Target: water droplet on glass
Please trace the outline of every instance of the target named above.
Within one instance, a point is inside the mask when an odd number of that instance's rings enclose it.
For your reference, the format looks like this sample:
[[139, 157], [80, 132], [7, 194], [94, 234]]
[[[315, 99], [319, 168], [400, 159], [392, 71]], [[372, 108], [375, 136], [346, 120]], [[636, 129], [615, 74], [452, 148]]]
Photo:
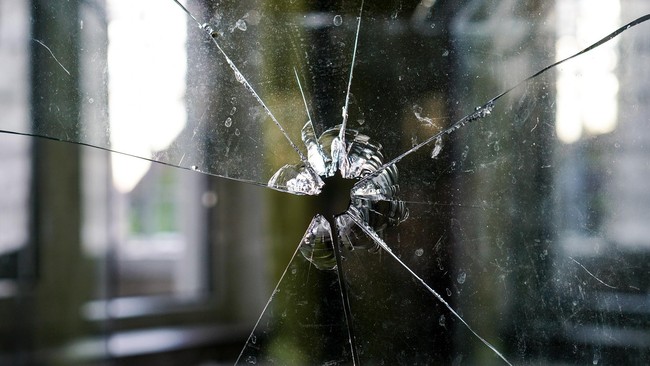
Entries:
[[448, 288], [446, 288], [446, 292], [447, 296], [451, 296], [452, 294], [451, 290]]
[[431, 154], [431, 158], [436, 158], [440, 153], [442, 149], [442, 139], [443, 138], [440, 137], [436, 138], [434, 147]]
[[594, 354], [592, 363], [593, 365], [597, 365], [599, 363], [601, 356], [600, 351], [598, 350], [596, 350]]
[[439, 319], [439, 325], [444, 327], [445, 325], [446, 319], [444, 315], [441, 315]]
[[231, 67], [235, 73], [235, 77], [238, 82], [242, 84], [245, 84], [245, 79], [241, 73], [234, 67], [234, 64], [230, 63]]
[[191, 168], [192, 170], [197, 171], [198, 171], [198, 166], [194, 165], [192, 165]]
[[201, 202], [204, 207], [208, 208], [216, 206], [218, 202], [218, 197], [216, 193], [212, 191], [207, 191], [202, 194], [201, 198]]
[[235, 134], [236, 136], [240, 136], [240, 130], [239, 129], [235, 129], [234, 135]]
[[449, 50], [445, 50], [442, 54], [443, 57], [447, 57], [449, 54]]
[[475, 121], [479, 119], [484, 118], [491, 115], [491, 113], [495, 105], [493, 101], [491, 101], [486, 104], [482, 106], [479, 106], [475, 107], [475, 112], [468, 116], [465, 122], [470, 122]]
[[419, 121], [424, 123], [428, 125], [432, 125], [434, 121], [430, 118], [425, 116], [422, 116], [423, 108], [420, 106], [416, 104], [412, 105], [412, 110], [415, 116]]
[[297, 269], [296, 268], [292, 268], [291, 270], [291, 274], [296, 274], [297, 273]]
[[421, 257], [423, 255], [424, 251], [422, 248], [420, 248], [416, 250], [415, 253], [416, 256]]
[[251, 364], [256, 364], [257, 361], [256, 357], [252, 356], [248, 356], [246, 359], [246, 363]]
[[94, 99], [93, 98], [89, 98], [88, 100], [89, 104], [93, 104], [94, 103]]
[[84, 23], [82, 19], [80, 22], [80, 29], [83, 29]]
[[238, 29], [242, 31], [246, 31], [247, 29], [247, 24], [245, 20], [241, 19], [240, 19], [236, 22], [235, 27]]
[[225, 119], [224, 125], [227, 127], [231, 127], [232, 125], [232, 118], [229, 117]]
[[540, 259], [544, 260], [548, 255], [548, 250], [543, 250], [541, 254], [539, 255]]
[[237, 109], [234, 105], [231, 109], [229, 114], [232, 116], [236, 111]]
[[461, 155], [463, 161], [464, 160], [467, 158], [469, 151], [469, 147], [470, 146], [466, 145]]
[[251, 338], [251, 342], [252, 344], [256, 344], [257, 340], [256, 336], [254, 335], [252, 335]]
[[212, 26], [208, 23], [205, 23], [201, 25], [201, 28], [205, 31], [210, 34], [210, 36], [214, 38], [217, 37], [217, 33]]
[[460, 284], [464, 284], [466, 279], [466, 274], [465, 272], [461, 272], [458, 276], [457, 278], [457, 282]]
[[341, 16], [342, 15], [335, 15], [333, 19], [333, 23], [335, 26], [339, 26], [342, 25], [343, 20]]

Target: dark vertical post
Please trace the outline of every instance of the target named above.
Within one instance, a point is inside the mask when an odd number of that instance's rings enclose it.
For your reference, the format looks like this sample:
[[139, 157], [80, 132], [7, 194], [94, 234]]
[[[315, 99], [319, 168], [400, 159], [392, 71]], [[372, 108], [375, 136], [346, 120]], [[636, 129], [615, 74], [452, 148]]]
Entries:
[[[36, 139], [33, 146], [32, 248], [37, 252], [33, 270], [36, 274], [31, 291], [27, 295], [29, 306], [26, 310], [29, 321], [24, 327], [34, 334], [30, 349], [57, 347], [79, 333], [82, 325], [79, 313], [80, 304], [85, 299], [88, 277], [83, 274], [84, 259], [81, 255], [81, 228], [80, 155], [79, 148], [72, 144], [50, 142]], [[50, 136], [62, 136], [71, 141], [78, 140], [80, 128], [79, 83], [79, 1], [54, 2], [43, 0], [33, 0], [32, 5], [32, 107], [33, 131], [38, 134]]]

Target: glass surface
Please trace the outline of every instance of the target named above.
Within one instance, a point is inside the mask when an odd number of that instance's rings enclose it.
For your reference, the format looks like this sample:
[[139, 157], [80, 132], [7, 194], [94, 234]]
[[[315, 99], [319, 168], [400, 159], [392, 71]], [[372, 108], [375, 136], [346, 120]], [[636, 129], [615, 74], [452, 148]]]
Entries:
[[[15, 285], [11, 280], [16, 279], [16, 254], [28, 241], [29, 214], [27, 205], [29, 198], [30, 164], [29, 155], [30, 146], [29, 139], [13, 139], [9, 136], [0, 136], [0, 170], [6, 173], [0, 175], [0, 189], [6, 194], [0, 201], [0, 248], [0, 298], [14, 293]], [[0, 44], [0, 69], [12, 71], [0, 74], [0, 114], [5, 128], [12, 129], [24, 128], [29, 125], [29, 86], [27, 82], [29, 70], [29, 58], [27, 41], [29, 26], [26, 5], [7, 3], [0, 10], [0, 34], [3, 40]]]
[[[108, 1], [107, 42], [92, 43], [98, 50], [94, 59], [91, 48], [81, 48], [83, 74], [65, 48], [65, 40], [38, 36], [32, 49], [48, 71], [33, 82], [52, 85], [53, 97], [45, 107], [35, 100], [35, 116], [47, 116], [47, 122], [21, 127], [0, 116], [0, 129], [95, 147], [128, 155], [126, 162], [113, 161], [115, 188], [129, 191], [135, 184], [116, 180], [120, 169], [137, 184], [138, 168], [124, 167], [139, 158], [285, 193], [254, 196], [264, 218], [242, 215], [241, 206], [258, 207], [242, 193], [219, 195], [221, 231], [241, 250], [218, 252], [223, 263], [268, 269], [256, 288], [232, 276], [225, 279], [257, 316], [241, 318], [251, 332], [229, 360], [244, 364], [640, 364], [648, 362], [650, 280], [648, 275], [650, 191], [647, 187], [649, 143], [648, 120], [650, 6], [640, 1], [533, 1], [392, 1], [384, 3], [292, 1], [187, 1], [187, 11], [172, 0], [131, 5]], [[94, 74], [105, 92], [89, 96], [83, 75]], [[82, 15], [73, 28], [75, 37], [84, 37], [94, 25]], [[584, 54], [555, 65], [602, 39], [606, 40]], [[78, 108], [59, 108], [58, 100], [78, 100]], [[259, 230], [264, 224], [264, 235], [249, 237], [243, 232]], [[626, 24], [612, 39], [602, 38]]]

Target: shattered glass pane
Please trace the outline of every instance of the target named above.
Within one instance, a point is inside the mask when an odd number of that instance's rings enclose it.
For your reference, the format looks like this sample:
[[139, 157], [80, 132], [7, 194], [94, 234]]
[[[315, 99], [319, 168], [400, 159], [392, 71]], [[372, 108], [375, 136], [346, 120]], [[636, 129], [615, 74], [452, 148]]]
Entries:
[[[577, 0], [550, 2], [423, 1], [357, 2], [158, 1], [141, 11], [141, 18], [169, 17], [161, 30], [145, 26], [129, 29], [147, 41], [167, 37], [186, 44], [185, 89], [177, 98], [183, 100], [182, 120], [154, 112], [120, 117], [124, 134], [136, 136], [138, 145], [119, 147], [113, 132], [119, 122], [95, 126], [53, 103], [47, 109], [55, 122], [21, 130], [0, 119], [2, 130], [93, 146], [174, 166], [300, 196], [301, 205], [268, 208], [269, 231], [289, 229], [303, 233], [299, 241], [269, 240], [270, 252], [283, 248], [267, 259], [273, 269], [256, 319], [247, 319], [251, 331], [232, 360], [242, 364], [576, 364], [648, 363], [650, 246], [647, 223], [650, 218], [648, 111], [650, 7], [641, 1], [606, 1], [599, 5]], [[76, 71], [53, 40], [38, 39], [35, 46], [52, 65], [51, 83], [74, 77]], [[143, 46], [120, 61], [128, 71], [133, 60], [150, 68], [162, 62]], [[165, 89], [163, 73], [160, 81], [129, 82], [133, 90]], [[166, 145], [153, 140], [156, 130], [176, 129]], [[344, 200], [343, 208], [320, 198], [331, 188], [333, 200]], [[332, 188], [335, 177], [347, 188]], [[119, 10], [132, 17], [133, 5]], [[296, 217], [309, 224], [296, 228]]]

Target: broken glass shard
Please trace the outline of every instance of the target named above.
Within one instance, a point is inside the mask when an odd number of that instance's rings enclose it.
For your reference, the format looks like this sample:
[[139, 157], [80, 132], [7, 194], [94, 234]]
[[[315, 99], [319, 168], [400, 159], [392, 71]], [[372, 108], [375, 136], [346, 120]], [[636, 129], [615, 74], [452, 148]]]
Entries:
[[311, 262], [317, 268], [321, 270], [331, 270], [336, 269], [336, 261], [332, 245], [332, 234], [330, 225], [323, 215], [318, 214], [314, 217], [307, 229], [300, 244], [300, 251], [304, 258]]
[[312, 195], [316, 195], [320, 192], [323, 185], [324, 184], [321, 178], [315, 173], [311, 167], [303, 164], [293, 165], [287, 164], [275, 173], [268, 182], [268, 186], [277, 189], [290, 192], [295, 194]]
[[[303, 140], [309, 152], [309, 158], [318, 168], [313, 170], [302, 164], [286, 165], [273, 176], [267, 185], [276, 188], [298, 194], [319, 195], [325, 182], [332, 174], [335, 158], [340, 127], [336, 126], [324, 132], [317, 141], [314, 137], [312, 125], [308, 122], [302, 129]], [[408, 209], [405, 203], [397, 198], [399, 191], [397, 166], [391, 166], [363, 184], [351, 190], [350, 209], [359, 217], [370, 225], [380, 237], [386, 228], [396, 226], [408, 218]], [[352, 178], [362, 178], [374, 172], [383, 165], [382, 147], [367, 136], [348, 128], [345, 135], [348, 142], [345, 161], [346, 174]], [[303, 239], [301, 254], [318, 268], [335, 269], [334, 251], [329, 223], [322, 215], [317, 215], [312, 221]], [[377, 245], [365, 236], [347, 215], [338, 215], [335, 220], [337, 228], [336, 232], [342, 244], [350, 250], [357, 249], [378, 250]], [[320, 176], [313, 173], [317, 171], [323, 172]], [[327, 146], [331, 147], [328, 152]]]
[[331, 176], [333, 175], [328, 167], [331, 167], [332, 162], [330, 157], [325, 154], [321, 145], [318, 141], [311, 121], [309, 121], [304, 126], [302, 130], [302, 138], [303, 142], [307, 148], [308, 154], [308, 162], [317, 174], [321, 176]]

